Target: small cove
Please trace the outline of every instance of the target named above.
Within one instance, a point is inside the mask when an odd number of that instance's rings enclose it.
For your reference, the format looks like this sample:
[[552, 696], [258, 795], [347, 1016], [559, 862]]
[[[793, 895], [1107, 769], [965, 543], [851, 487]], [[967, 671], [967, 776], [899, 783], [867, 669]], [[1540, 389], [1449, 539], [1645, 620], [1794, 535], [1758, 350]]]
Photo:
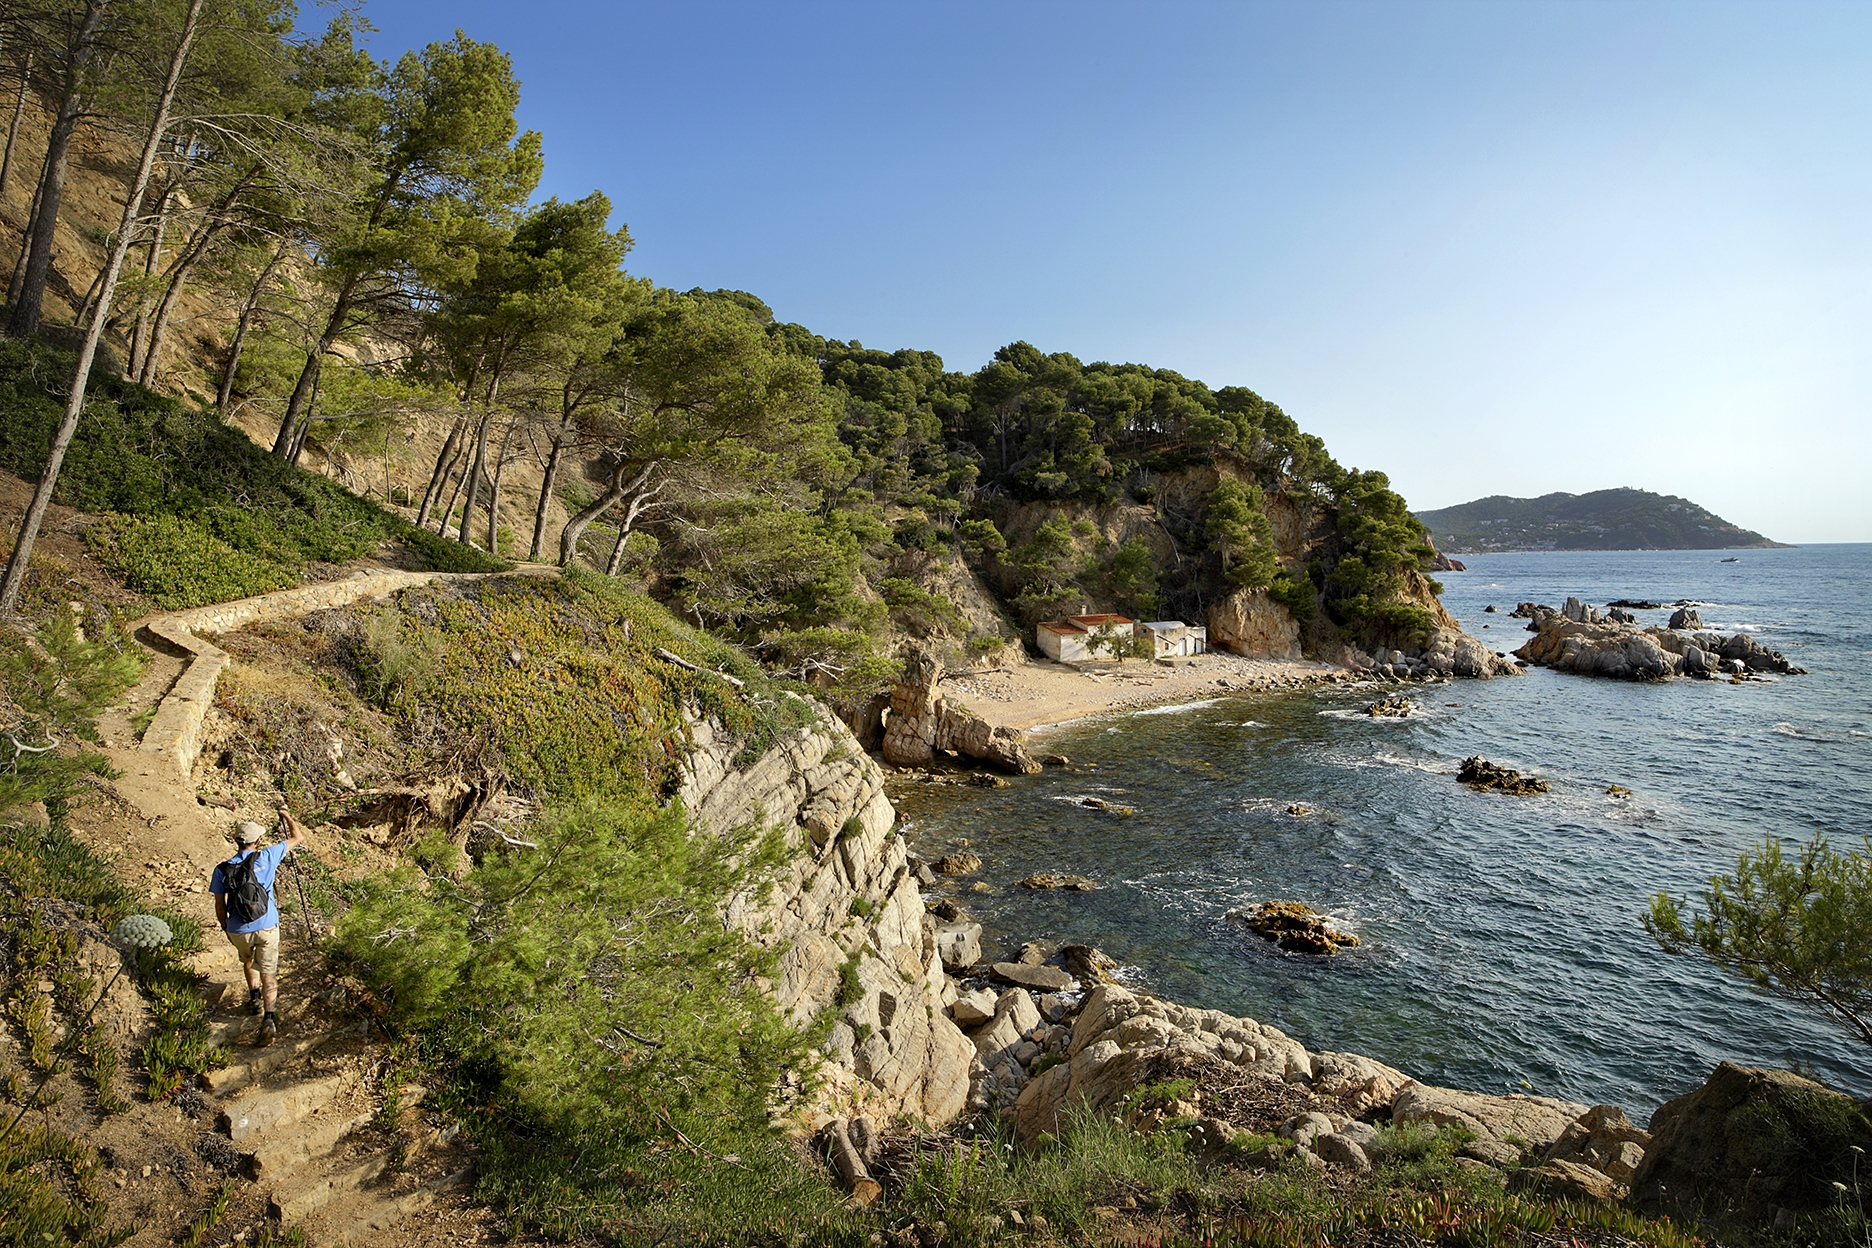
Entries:
[[[1872, 760], [1872, 546], [1768, 551], [1650, 552], [1497, 555], [1474, 558], [1467, 573], [1445, 575], [1446, 603], [1468, 630], [1508, 651], [1527, 636], [1507, 614], [1518, 600], [1701, 599], [1710, 627], [1749, 630], [1811, 671], [1807, 676], [1734, 685], [1686, 681], [1641, 686], [1534, 671], [1522, 678], [1410, 686], [1421, 712], [1405, 720], [1372, 720], [1359, 712], [1388, 688], [1335, 686], [1296, 694], [1233, 696], [1079, 722], [1042, 733], [1036, 745], [1075, 762], [996, 790], [914, 787], [899, 799], [914, 849], [933, 857], [967, 838], [984, 859], [989, 894], [960, 893], [996, 954], [1034, 937], [1092, 942], [1121, 960], [1135, 981], [1167, 998], [1251, 1016], [1286, 1029], [1310, 1047], [1364, 1052], [1434, 1083], [1619, 1103], [1638, 1115], [1699, 1082], [1718, 1059], [1809, 1064], [1831, 1081], [1865, 1092], [1872, 1079], [1844, 1031], [1805, 1009], [1761, 996], [1699, 961], [1662, 954], [1638, 924], [1653, 891], [1688, 892], [1769, 833], [1797, 843], [1819, 828], [1847, 848], [1872, 826], [1866, 767]], [[1225, 916], [1266, 898], [1303, 900], [1338, 918], [1366, 943], [1327, 960], [1278, 952]], [[1453, 780], [1457, 762], [1472, 752], [1550, 778], [1553, 794], [1523, 799], [1469, 792]], [[1086, 874], [1103, 885], [1096, 893], [1029, 893], [1012, 882], [1039, 869]], [[1606, 795], [1614, 783], [1634, 790], [1629, 800]]]

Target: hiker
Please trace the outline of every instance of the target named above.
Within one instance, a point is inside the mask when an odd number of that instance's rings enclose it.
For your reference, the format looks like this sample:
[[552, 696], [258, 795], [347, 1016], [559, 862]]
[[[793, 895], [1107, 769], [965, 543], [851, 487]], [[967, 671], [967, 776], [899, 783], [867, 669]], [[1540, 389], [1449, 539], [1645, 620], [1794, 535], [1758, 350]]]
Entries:
[[263, 848], [258, 845], [266, 831], [258, 822], [240, 821], [234, 833], [240, 849], [227, 861], [215, 866], [210, 886], [215, 902], [217, 920], [240, 957], [249, 992], [249, 1008], [262, 1015], [261, 1044], [270, 1044], [279, 1032], [275, 1010], [280, 942], [279, 915], [272, 884], [281, 861], [306, 841], [306, 828], [284, 809], [280, 813], [288, 834], [285, 840]]

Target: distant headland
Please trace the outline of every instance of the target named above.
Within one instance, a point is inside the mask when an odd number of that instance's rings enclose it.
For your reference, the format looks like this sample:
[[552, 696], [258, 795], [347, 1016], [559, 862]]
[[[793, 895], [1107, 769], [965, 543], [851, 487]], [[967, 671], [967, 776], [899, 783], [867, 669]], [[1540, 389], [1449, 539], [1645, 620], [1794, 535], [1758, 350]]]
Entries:
[[1493, 496], [1438, 510], [1413, 513], [1430, 531], [1439, 549], [1457, 554], [1495, 551], [1783, 548], [1784, 544], [1738, 526], [1686, 499], [1630, 488], [1616, 488], [1577, 495], [1557, 492], [1531, 499]]

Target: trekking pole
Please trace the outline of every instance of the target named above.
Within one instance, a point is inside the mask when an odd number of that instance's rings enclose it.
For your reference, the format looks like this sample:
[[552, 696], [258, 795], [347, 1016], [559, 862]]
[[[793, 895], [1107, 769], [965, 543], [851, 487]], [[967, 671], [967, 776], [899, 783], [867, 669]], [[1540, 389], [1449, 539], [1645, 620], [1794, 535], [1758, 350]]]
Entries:
[[303, 884], [303, 873], [297, 863], [290, 864], [298, 893], [301, 899], [302, 913], [309, 945], [315, 948], [317, 943], [312, 920], [312, 913]]

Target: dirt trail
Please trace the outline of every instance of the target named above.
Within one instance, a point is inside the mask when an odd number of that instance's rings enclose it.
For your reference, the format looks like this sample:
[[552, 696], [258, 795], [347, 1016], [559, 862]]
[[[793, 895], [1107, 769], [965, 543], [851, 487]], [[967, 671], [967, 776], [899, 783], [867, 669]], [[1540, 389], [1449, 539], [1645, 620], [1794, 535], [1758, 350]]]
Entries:
[[195, 918], [204, 928], [204, 949], [193, 958], [212, 1014], [211, 1040], [226, 1047], [233, 1059], [172, 1100], [108, 1116], [90, 1134], [112, 1171], [111, 1203], [116, 1217], [143, 1223], [132, 1245], [164, 1245], [214, 1197], [224, 1168], [234, 1183], [228, 1213], [202, 1242], [221, 1245], [269, 1220], [304, 1229], [311, 1244], [441, 1245], [501, 1239], [492, 1212], [472, 1201], [473, 1158], [450, 1119], [422, 1108], [422, 1088], [394, 1089], [390, 1047], [347, 1008], [346, 986], [331, 974], [296, 899], [289, 866], [276, 885], [283, 908], [278, 1041], [262, 1047], [237, 957], [216, 926], [208, 883], [213, 867], [232, 853], [234, 823], [250, 818], [274, 829], [278, 813], [249, 800], [205, 796], [167, 760], [140, 749], [141, 730], [187, 667], [188, 657], [144, 628], [136, 629], [149, 663], [139, 683], [98, 721], [103, 750], [117, 774], [73, 814], [74, 834], [152, 896]]

